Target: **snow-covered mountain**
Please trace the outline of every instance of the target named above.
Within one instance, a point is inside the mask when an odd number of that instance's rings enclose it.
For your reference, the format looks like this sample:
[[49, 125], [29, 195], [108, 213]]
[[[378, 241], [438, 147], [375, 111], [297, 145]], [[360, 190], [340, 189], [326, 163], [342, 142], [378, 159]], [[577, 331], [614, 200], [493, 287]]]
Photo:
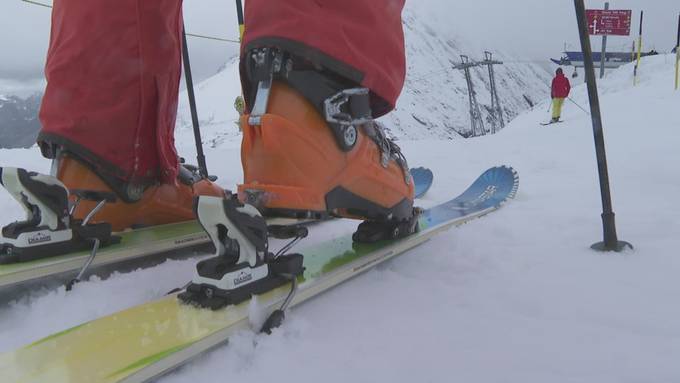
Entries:
[[14, 148], [29, 147], [34, 144], [39, 130], [41, 126], [38, 117], [41, 95], [34, 95], [27, 98], [20, 98], [16, 96], [4, 96], [0, 95], [0, 148]]
[[[399, 139], [448, 139], [468, 135], [470, 130], [469, 104], [467, 86], [462, 71], [452, 69], [453, 63], [460, 63], [460, 55], [467, 55], [473, 60], [483, 60], [485, 47], [475, 43], [474, 37], [462, 37], [452, 34], [449, 29], [433, 22], [415, 2], [408, 2], [403, 15], [407, 54], [407, 80], [396, 110], [383, 119], [392, 135]], [[231, 58], [220, 72], [199, 84], [196, 93], [199, 117], [204, 135], [204, 142], [215, 147], [224, 141], [237, 140], [239, 135], [235, 122], [238, 116], [233, 106], [234, 99], [241, 93], [238, 79], [237, 58]], [[495, 67], [497, 87], [506, 122], [530, 107], [525, 97], [535, 101], [548, 95], [550, 75], [536, 63], [518, 62], [516, 58], [505, 52], [494, 51], [494, 59], [510, 61]], [[490, 112], [491, 98], [487, 66], [471, 69], [475, 89], [485, 125], [489, 129], [492, 119]], [[178, 119], [178, 141], [191, 139], [190, 131], [191, 120], [186, 93], [181, 93], [180, 98], [180, 111]]]
[[[454, 36], [440, 29], [420, 12], [421, 8], [411, 5], [404, 12], [404, 25], [407, 53], [407, 77], [405, 87], [400, 97], [396, 110], [386, 118], [394, 136], [403, 139], [453, 138], [462, 134], [468, 136], [470, 129], [469, 100], [467, 86], [463, 72], [452, 68], [452, 64], [461, 62], [460, 55], [468, 55], [471, 60], [484, 61], [484, 46], [477, 44], [473, 37]], [[511, 120], [521, 112], [530, 108], [524, 96], [534, 101], [540, 100], [549, 94], [550, 74], [535, 63], [517, 62], [517, 57], [502, 51], [494, 51], [494, 60], [510, 62], [494, 66], [497, 88], [506, 122]], [[489, 76], [487, 66], [471, 68], [472, 80], [486, 129], [492, 124]]]

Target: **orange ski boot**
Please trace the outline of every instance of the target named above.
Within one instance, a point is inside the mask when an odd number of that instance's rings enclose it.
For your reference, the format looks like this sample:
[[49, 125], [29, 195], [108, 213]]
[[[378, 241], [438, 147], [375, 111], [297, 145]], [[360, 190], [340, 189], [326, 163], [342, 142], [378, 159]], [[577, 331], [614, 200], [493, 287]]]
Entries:
[[[268, 95], [266, 113], [257, 116], [253, 113], [242, 116], [243, 136], [241, 157], [244, 173], [244, 183], [238, 187], [239, 199], [254, 205], [266, 214], [302, 217], [319, 217], [325, 214], [366, 220], [355, 235], [356, 241], [367, 242], [407, 235], [416, 230], [416, 220], [413, 206], [414, 186], [405, 160], [398, 147], [386, 137], [382, 127], [370, 119], [365, 119], [359, 126], [345, 125], [342, 134], [337, 134], [330, 128], [328, 120], [299, 92], [283, 82], [274, 81]], [[340, 103], [348, 103], [353, 94], [368, 90], [358, 88], [339, 93]]]
[[[105, 222], [110, 223], [114, 232], [120, 231], [130, 228], [134, 228], [181, 222], [195, 219], [193, 208], [194, 197], [201, 195], [217, 196], [221, 197], [225, 195], [225, 191], [217, 185], [207, 179], [196, 177], [186, 176], [187, 171], [185, 168], [180, 174], [184, 173], [185, 177], [180, 176], [175, 184], [156, 184], [146, 188], [142, 193], [140, 198], [134, 202], [126, 202], [116, 197], [114, 202], [107, 203], [92, 218], [92, 222]], [[116, 195], [110, 186], [100, 178], [97, 174], [74, 157], [67, 154], [61, 154], [57, 166], [57, 178], [68, 188], [72, 195], [86, 196], [88, 192], [95, 195]], [[75, 219], [82, 219], [97, 205], [98, 201], [92, 201], [97, 197], [82, 199], [73, 214]]]

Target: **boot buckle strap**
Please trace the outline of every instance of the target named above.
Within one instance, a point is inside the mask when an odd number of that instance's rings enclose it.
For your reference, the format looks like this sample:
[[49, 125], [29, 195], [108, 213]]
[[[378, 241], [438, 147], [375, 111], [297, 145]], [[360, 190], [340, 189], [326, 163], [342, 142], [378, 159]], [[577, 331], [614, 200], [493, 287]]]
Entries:
[[345, 89], [330, 97], [324, 101], [325, 118], [327, 122], [337, 124], [341, 126], [359, 126], [373, 121], [370, 105], [369, 92], [368, 88], [352, 88]]

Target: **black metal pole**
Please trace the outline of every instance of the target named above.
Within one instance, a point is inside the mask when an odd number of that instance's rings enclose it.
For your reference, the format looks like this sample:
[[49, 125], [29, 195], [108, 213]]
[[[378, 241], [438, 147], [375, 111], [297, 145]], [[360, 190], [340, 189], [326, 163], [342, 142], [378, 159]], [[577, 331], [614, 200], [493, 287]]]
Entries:
[[676, 47], [680, 47], [680, 15], [679, 13], [678, 20], [678, 25], [677, 40]]
[[640, 11], [640, 19], [639, 32], [637, 52], [637, 58], [636, 63], [634, 67], [634, 83], [633, 81], [634, 86], [637, 85], [638, 71], [640, 63], [642, 50], [642, 43], [643, 25], [644, 11]]
[[612, 207], [608, 171], [605, 148], [600, 107], [591, 47], [586, 18], [584, 0], [574, 0], [579, 31], [582, 50], [584, 57], [585, 73], [590, 104], [592, 121], [599, 175], [603, 210], [602, 217], [603, 225], [604, 241], [590, 246], [594, 249], [602, 251], [621, 251], [627, 246], [633, 247], [628, 243], [618, 241], [615, 222], [615, 216]]
[[244, 18], [243, 8], [242, 4], [242, 0], [236, 0], [237, 15], [239, 26], [239, 39], [242, 41], [245, 29]]
[[183, 25], [182, 38], [182, 52], [186, 85], [191, 113], [192, 122], [197, 152], [197, 160], [200, 173], [203, 177], [208, 178], [208, 174], [205, 156], [204, 155], [202, 143], [198, 116], [197, 114], [196, 103], [193, 85], [192, 75], [185, 29]]
[[643, 26], [644, 12], [643, 9], [640, 13], [640, 17], [639, 32], [639, 36], [642, 36], [643, 32]]
[[677, 91], [680, 87], [680, 15], [679, 13], [678, 22], [678, 30], [677, 34], [676, 51], [676, 63], [675, 84], [675, 88]]

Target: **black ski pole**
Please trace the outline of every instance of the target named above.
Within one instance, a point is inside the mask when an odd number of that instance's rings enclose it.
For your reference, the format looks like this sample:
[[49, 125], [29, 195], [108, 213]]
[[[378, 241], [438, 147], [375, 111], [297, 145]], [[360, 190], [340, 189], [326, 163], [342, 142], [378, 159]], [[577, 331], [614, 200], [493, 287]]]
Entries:
[[182, 38], [182, 52], [186, 84], [190, 108], [195, 141], [197, 152], [197, 159], [200, 175], [208, 179], [208, 174], [205, 156], [204, 155], [201, 137], [199, 122], [196, 105], [189, 55], [185, 29], [183, 25]]
[[237, 16], [239, 27], [239, 40], [242, 41], [245, 30], [244, 15], [243, 11], [242, 0], [236, 0]]
[[615, 223], [615, 215], [613, 211], [611, 197], [607, 163], [606, 156], [601, 114], [591, 47], [589, 38], [584, 1], [585, 0], [574, 0], [582, 50], [584, 56], [585, 72], [591, 111], [591, 116], [594, 134], [596, 153], [600, 183], [603, 212], [602, 214], [604, 241], [592, 245], [591, 248], [601, 251], [621, 251], [627, 247], [633, 248], [628, 242], [618, 241]]
[[567, 97], [569, 101], [570, 101], [580, 109], [590, 116], [591, 114], [585, 109], [573, 100], [572, 98], [568, 97]]

